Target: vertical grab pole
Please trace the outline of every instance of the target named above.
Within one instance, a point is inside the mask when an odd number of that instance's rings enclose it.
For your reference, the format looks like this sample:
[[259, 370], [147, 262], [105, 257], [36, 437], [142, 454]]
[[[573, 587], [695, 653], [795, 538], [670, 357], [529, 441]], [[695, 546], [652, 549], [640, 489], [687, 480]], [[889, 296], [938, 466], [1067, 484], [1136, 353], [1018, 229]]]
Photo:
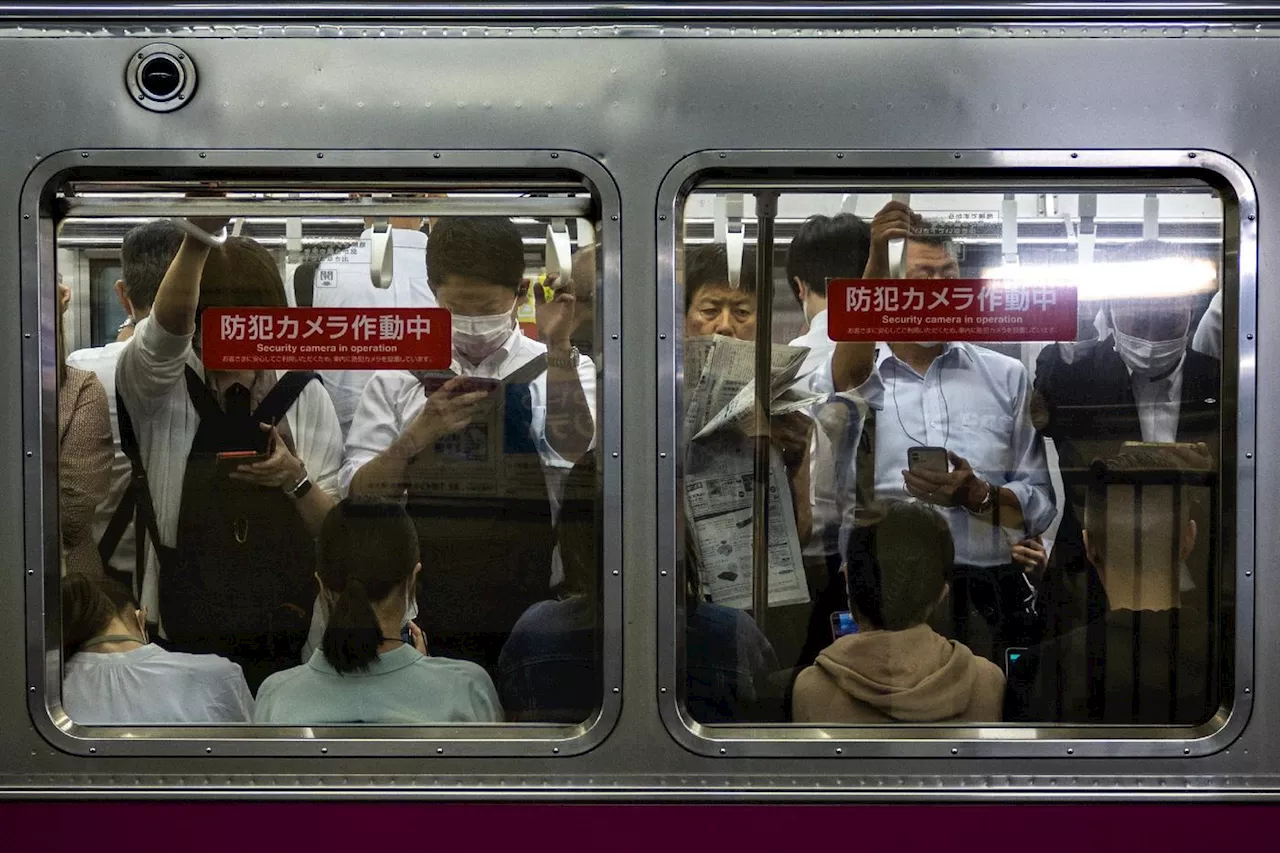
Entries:
[[773, 270], [774, 228], [777, 211], [778, 192], [770, 190], [755, 193], [757, 228], [756, 267], [756, 300], [757, 310], [755, 348], [755, 407], [756, 435], [754, 443], [754, 481], [752, 515], [753, 546], [752, 557], [752, 604], [754, 618], [761, 631], [765, 630], [769, 585], [769, 494], [771, 459], [770, 411], [771, 395]]

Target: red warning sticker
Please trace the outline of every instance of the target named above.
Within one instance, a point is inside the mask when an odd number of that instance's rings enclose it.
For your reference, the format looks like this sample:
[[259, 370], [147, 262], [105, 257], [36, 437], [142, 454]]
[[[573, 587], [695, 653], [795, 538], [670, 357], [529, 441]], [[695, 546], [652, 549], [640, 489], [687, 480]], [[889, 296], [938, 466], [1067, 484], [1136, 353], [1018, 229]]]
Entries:
[[284, 369], [354, 369], [361, 370], [396, 369], [414, 370], [448, 368], [451, 362], [451, 321], [449, 312], [440, 308], [208, 308], [202, 315], [201, 358], [207, 370]]
[[999, 279], [833, 279], [828, 286], [828, 336], [835, 341], [1074, 341], [1077, 337], [1077, 291], [1073, 285], [1057, 282], [1040, 284]]

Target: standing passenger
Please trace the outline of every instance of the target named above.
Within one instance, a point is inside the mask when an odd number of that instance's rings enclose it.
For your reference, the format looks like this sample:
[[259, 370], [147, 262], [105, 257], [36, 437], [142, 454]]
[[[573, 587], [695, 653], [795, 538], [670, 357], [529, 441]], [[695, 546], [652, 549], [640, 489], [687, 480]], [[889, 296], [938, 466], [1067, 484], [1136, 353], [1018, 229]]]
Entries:
[[[876, 492], [879, 498], [911, 497], [941, 507], [953, 533], [957, 561], [951, 579], [956, 638], [977, 649], [968, 621], [970, 602], [990, 626], [994, 648], [982, 650], [994, 658], [1002, 655], [1004, 646], [1025, 644], [1035, 637], [1034, 587], [1024, 574], [1042, 569], [1043, 549], [1036, 537], [1051, 524], [1056, 511], [1042, 439], [1028, 418], [1029, 383], [1025, 368], [1017, 360], [968, 343], [925, 341], [879, 344], [874, 373], [860, 391], [878, 412], [875, 434]], [[873, 219], [871, 253], [864, 278], [887, 278], [889, 240], [905, 239], [904, 277], [908, 279], [957, 279], [960, 269], [949, 241], [911, 235], [920, 218], [901, 202], [890, 202]], [[838, 344], [831, 364], [837, 391], [858, 387], [866, 344]], [[946, 473], [908, 469], [908, 450], [917, 446], [945, 447], [949, 464]]]
[[348, 436], [341, 480], [351, 495], [407, 499], [407, 509], [419, 528], [424, 575], [420, 599], [432, 650], [477, 661], [494, 671], [502, 645], [515, 622], [529, 606], [545, 597], [551, 581], [554, 512], [561, 478], [594, 441], [595, 370], [569, 343], [575, 319], [575, 299], [565, 286], [548, 301], [539, 287], [535, 291], [539, 335], [545, 343], [526, 338], [515, 319], [527, 291], [523, 246], [515, 225], [509, 219], [456, 217], [439, 220], [432, 230], [428, 277], [441, 306], [451, 311], [453, 355], [449, 378], [394, 369], [375, 373], [365, 388]]
[[[341, 438], [331, 401], [313, 374], [267, 370], [205, 371], [192, 340], [205, 307], [285, 306], [283, 283], [272, 255], [251, 240], [233, 237], [217, 250], [188, 235], [161, 282], [152, 310], [120, 355], [116, 382], [126, 410], [121, 415], [122, 445], [135, 444], [136, 464], [146, 475], [145, 500], [159, 540], [143, 581], [143, 601], [149, 609], [158, 605], [161, 635], [183, 650], [220, 652], [244, 665], [251, 688], [270, 672], [295, 661], [305, 632], [315, 534], [334, 500], [341, 457]], [[218, 457], [232, 451], [257, 453], [260, 461], [238, 464]]]
[[105, 389], [114, 453], [111, 468], [111, 484], [106, 499], [98, 505], [93, 524], [94, 535], [104, 567], [117, 576], [132, 575], [131, 585], [136, 593], [144, 576], [143, 559], [139, 561], [134, 523], [136, 495], [121, 504], [131, 482], [129, 460], [121, 449], [117, 417], [116, 370], [120, 356], [135, 326], [148, 315], [162, 279], [182, 241], [183, 231], [168, 220], [155, 220], [133, 228], [125, 235], [121, 249], [121, 279], [115, 283], [115, 292], [127, 316], [120, 339], [100, 347], [80, 349], [66, 357], [69, 367], [94, 372]]
[[[474, 663], [429, 655], [422, 630], [411, 618], [421, 566], [415, 527], [403, 509], [392, 503], [362, 503], [347, 499], [335, 506], [325, 520], [319, 537], [316, 579], [329, 616], [321, 644], [307, 663], [270, 676], [260, 687], [254, 722], [279, 725], [410, 724], [498, 722], [503, 715], [493, 685], [485, 671]], [[402, 641], [402, 631], [407, 628], [413, 644]]]

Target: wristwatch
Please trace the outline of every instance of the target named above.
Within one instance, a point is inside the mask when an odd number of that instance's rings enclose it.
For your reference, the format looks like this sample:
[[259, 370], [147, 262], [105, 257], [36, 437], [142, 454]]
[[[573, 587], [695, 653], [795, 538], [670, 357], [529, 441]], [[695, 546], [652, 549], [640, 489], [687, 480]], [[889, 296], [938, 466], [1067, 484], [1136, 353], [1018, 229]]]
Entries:
[[301, 479], [291, 487], [284, 490], [287, 495], [295, 500], [303, 498], [309, 492], [313, 485], [304, 467]]
[[566, 355], [561, 356], [555, 354], [549, 349], [547, 353], [547, 366], [561, 368], [576, 369], [580, 360], [580, 352], [576, 346], [570, 346]]
[[992, 509], [998, 497], [998, 487], [988, 481], [982, 480], [986, 488], [986, 493], [983, 498], [977, 509], [970, 509], [966, 504], [965, 509], [972, 514], [977, 515], [981, 515]]

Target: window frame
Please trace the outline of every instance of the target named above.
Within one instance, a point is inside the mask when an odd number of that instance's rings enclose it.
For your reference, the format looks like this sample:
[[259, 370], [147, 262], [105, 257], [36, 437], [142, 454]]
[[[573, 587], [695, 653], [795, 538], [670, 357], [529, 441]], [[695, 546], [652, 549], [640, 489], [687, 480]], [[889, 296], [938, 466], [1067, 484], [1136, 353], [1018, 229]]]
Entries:
[[[583, 754], [600, 744], [617, 725], [622, 705], [621, 461], [617, 452], [622, 437], [620, 311], [620, 200], [615, 180], [602, 163], [584, 153], [568, 150], [345, 150], [77, 149], [53, 153], [35, 166], [25, 180], [20, 200], [20, 290], [22, 333], [22, 398], [26, 678], [28, 709], [37, 730], [53, 747], [79, 756], [434, 757], [565, 757]], [[322, 190], [327, 181], [365, 179], [371, 186], [394, 177], [431, 183], [433, 177], [468, 176], [492, 184], [494, 174], [509, 178], [513, 192], [542, 175], [573, 173], [593, 195], [599, 251], [596, 319], [604, 367], [599, 376], [597, 516], [600, 530], [601, 690], [599, 713], [580, 725], [523, 723], [422, 726], [261, 726], [252, 724], [192, 726], [84, 726], [71, 721], [61, 706], [60, 597], [59, 583], [57, 389], [54, 282], [56, 249], [55, 193], [70, 179], [124, 180], [141, 175], [213, 180], [248, 176], [260, 178], [264, 173], [314, 182]]]
[[[1205, 756], [1226, 748], [1243, 732], [1251, 713], [1254, 654], [1254, 564], [1256, 355], [1257, 265], [1257, 195], [1246, 169], [1222, 153], [1200, 149], [1130, 150], [715, 150], [690, 153], [668, 172], [657, 196], [658, 342], [658, 575], [658, 704], [665, 728], [678, 743], [698, 755], [717, 757], [1181, 757]], [[680, 621], [685, 575], [683, 523], [677, 511], [682, 474], [680, 406], [683, 376], [684, 293], [676, 274], [686, 198], [694, 192], [758, 190], [880, 192], [1014, 192], [1060, 185], [1069, 190], [1167, 190], [1189, 179], [1220, 194], [1223, 206], [1224, 392], [1221, 426], [1219, 557], [1225, 597], [1234, 596], [1233, 683], [1215, 717], [1197, 727], [1013, 724], [898, 724], [887, 726], [772, 724], [709, 725], [694, 721], [684, 704], [684, 629]]]

